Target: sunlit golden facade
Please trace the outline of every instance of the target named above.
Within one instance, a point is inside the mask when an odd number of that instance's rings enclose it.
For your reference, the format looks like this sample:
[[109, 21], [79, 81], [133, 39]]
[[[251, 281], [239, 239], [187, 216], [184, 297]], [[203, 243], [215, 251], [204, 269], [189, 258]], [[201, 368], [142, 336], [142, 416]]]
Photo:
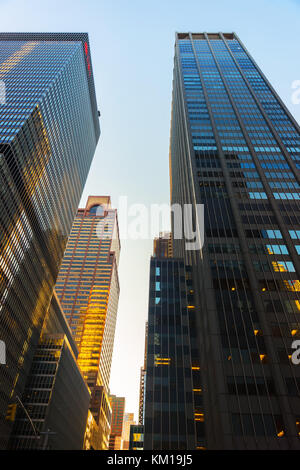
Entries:
[[89, 386], [102, 385], [108, 390], [119, 294], [118, 269], [120, 246], [118, 230], [117, 211], [111, 208], [110, 197], [89, 197], [85, 209], [79, 209], [72, 228], [56, 285], [56, 290], [79, 349], [78, 363]]
[[86, 424], [86, 428], [84, 438], [83, 450], [92, 450], [96, 448], [97, 448], [97, 436], [98, 426], [90, 410], [89, 410]]
[[74, 222], [56, 285], [56, 289], [76, 343], [79, 350], [78, 363], [84, 377], [92, 392], [90, 408], [99, 430], [93, 430], [94, 436], [94, 444], [98, 450], [108, 450], [111, 418], [111, 408], [108, 396], [108, 390], [112, 358], [119, 293], [118, 268], [120, 248], [117, 213], [111, 206], [110, 197], [106, 196], [89, 196], [85, 209], [79, 209]]
[[93, 415], [96, 424], [93, 428], [93, 439], [92, 448], [95, 450], [109, 450], [109, 440], [111, 428], [112, 411], [108, 393], [103, 386], [94, 386], [92, 389], [92, 394], [90, 402], [90, 410]]

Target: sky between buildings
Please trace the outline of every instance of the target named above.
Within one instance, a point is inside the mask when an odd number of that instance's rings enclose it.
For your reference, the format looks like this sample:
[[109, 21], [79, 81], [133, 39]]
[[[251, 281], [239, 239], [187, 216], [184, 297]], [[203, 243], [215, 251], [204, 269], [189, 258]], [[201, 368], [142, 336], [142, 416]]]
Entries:
[[[128, 205], [138, 203], [147, 205], [169, 203], [169, 138], [174, 42], [175, 31], [210, 32], [236, 32], [297, 120], [300, 121], [300, 104], [292, 104], [292, 83], [300, 78], [299, 56], [300, 0], [210, 0], [51, 0], [0, 0], [0, 14], [2, 31], [21, 32], [88, 32], [89, 36], [98, 105], [101, 115], [100, 123], [102, 132], [81, 201], [81, 207], [85, 206], [88, 195], [111, 195], [113, 206], [117, 207], [120, 196], [128, 196]], [[144, 325], [147, 317], [148, 299], [149, 261], [152, 251], [152, 239], [145, 240], [120, 240], [122, 244], [119, 274], [121, 290], [110, 387], [113, 394], [126, 397], [126, 411], [138, 414], [139, 372], [143, 362], [144, 344]], [[166, 217], [161, 228], [169, 229], [169, 221]]]

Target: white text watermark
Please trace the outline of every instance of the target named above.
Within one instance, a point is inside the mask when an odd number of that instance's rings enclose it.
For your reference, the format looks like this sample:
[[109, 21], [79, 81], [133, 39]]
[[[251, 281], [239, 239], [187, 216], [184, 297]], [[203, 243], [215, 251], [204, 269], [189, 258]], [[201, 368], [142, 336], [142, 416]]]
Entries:
[[[190, 204], [179, 205], [181, 204], [150, 204], [149, 206], [139, 203], [129, 204], [127, 196], [120, 196], [117, 206], [118, 219], [120, 230], [120, 239], [131, 240], [152, 240], [161, 232], [165, 230], [165, 226], [170, 222], [170, 217], [172, 217], [172, 235], [174, 240], [184, 240], [185, 244], [185, 249], [189, 251], [202, 249], [204, 242], [204, 204], [198, 204], [194, 205]], [[109, 213], [98, 223], [97, 233], [99, 238], [110, 238], [114, 236], [109, 232], [105, 235], [102, 229], [107, 219], [109, 225]], [[103, 213], [103, 207], [99, 206], [95, 214], [101, 216]]]

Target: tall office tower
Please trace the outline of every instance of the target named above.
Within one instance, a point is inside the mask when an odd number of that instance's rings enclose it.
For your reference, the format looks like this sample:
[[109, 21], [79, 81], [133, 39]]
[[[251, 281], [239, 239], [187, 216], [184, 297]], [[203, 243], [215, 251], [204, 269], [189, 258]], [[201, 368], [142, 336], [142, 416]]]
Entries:
[[198, 373], [199, 367], [193, 364], [191, 358], [191, 349], [189, 316], [194, 307], [189, 301], [187, 276], [183, 260], [175, 258], [162, 258], [152, 257], [150, 263], [150, 277], [148, 323], [146, 382], [144, 426], [144, 446], [145, 450], [158, 449], [174, 450], [193, 449], [202, 446], [202, 442], [198, 442], [197, 436], [203, 434], [203, 411], [195, 407], [194, 400], [194, 390], [196, 382], [193, 372]]
[[109, 450], [122, 450], [122, 434], [124, 417], [125, 409], [125, 397], [118, 397], [114, 395], [110, 395], [110, 402], [112, 410], [111, 432], [109, 442]]
[[95, 450], [99, 448], [99, 441], [98, 443], [99, 434], [98, 430], [99, 428], [93, 415], [91, 411], [89, 410], [88, 409], [88, 414], [84, 439], [83, 450]]
[[154, 238], [153, 247], [154, 256], [161, 257], [172, 257], [173, 253], [172, 238], [172, 233], [170, 232], [160, 232], [159, 237]]
[[[88, 384], [92, 391], [92, 402], [94, 393], [99, 394], [102, 386], [101, 401], [106, 418], [106, 423], [110, 422], [111, 411], [109, 405], [108, 390], [112, 358], [119, 293], [118, 268], [120, 248], [117, 213], [116, 209], [111, 208], [110, 196], [89, 196], [85, 209], [79, 209], [75, 218], [56, 284], [56, 290], [79, 350], [78, 363]], [[96, 413], [94, 404], [91, 409], [95, 419], [99, 420], [102, 413]], [[108, 434], [105, 439], [108, 443]]]
[[119, 293], [118, 270], [120, 247], [117, 213], [117, 209], [112, 209], [109, 196], [89, 196], [85, 209], [79, 209], [75, 218], [57, 280], [56, 291], [79, 349], [78, 363], [89, 386], [102, 385], [108, 390], [112, 357]]
[[112, 412], [108, 394], [104, 386], [102, 385], [92, 386], [92, 392], [90, 404], [90, 410], [92, 413], [98, 428], [96, 433], [94, 431], [93, 448], [95, 450], [108, 450], [109, 446], [109, 439], [111, 424]]
[[205, 237], [204, 244], [200, 250], [186, 250], [185, 240], [174, 239], [174, 255], [184, 257], [186, 263], [192, 266], [196, 302], [195, 316], [199, 350], [199, 365], [202, 375], [206, 445], [208, 449], [299, 449], [300, 383], [300, 368], [292, 363], [292, 341], [299, 336], [300, 304], [299, 300], [300, 206], [299, 178], [300, 160], [300, 128], [241, 42], [235, 34], [176, 33], [170, 149], [171, 187], [171, 203], [192, 204], [194, 211], [194, 229], [200, 234], [201, 228], [195, 204], [204, 204], [204, 218]]
[[129, 450], [130, 432], [130, 426], [132, 425], [136, 425], [136, 423], [134, 419], [134, 413], [125, 413], [124, 416], [123, 424], [122, 437], [122, 442], [123, 440], [122, 446], [122, 450]]
[[100, 133], [90, 54], [87, 34], [67, 33], [0, 33], [0, 76], [2, 92], [0, 106], [0, 222], [1, 226], [0, 257], [1, 280], [0, 287], [0, 340], [6, 343], [7, 367], [1, 365], [0, 421], [0, 448], [4, 448], [8, 441], [12, 424], [4, 418], [9, 405], [16, 395], [22, 394], [35, 349], [38, 342], [45, 313], [50, 302], [58, 271]]
[[145, 398], [145, 388], [146, 378], [147, 356], [147, 349], [148, 327], [148, 322], [146, 322], [145, 329], [145, 340], [144, 359], [144, 363], [140, 370], [140, 380], [139, 401], [139, 423], [140, 425], [144, 424], [144, 420]]
[[31, 368], [21, 400], [22, 407], [19, 400], [16, 401], [17, 409], [16, 417], [9, 445], [9, 449], [34, 449], [81, 450], [83, 446], [90, 401], [90, 393], [76, 362], [78, 351], [57, 297], [55, 291], [45, 318], [40, 339], [34, 355]]

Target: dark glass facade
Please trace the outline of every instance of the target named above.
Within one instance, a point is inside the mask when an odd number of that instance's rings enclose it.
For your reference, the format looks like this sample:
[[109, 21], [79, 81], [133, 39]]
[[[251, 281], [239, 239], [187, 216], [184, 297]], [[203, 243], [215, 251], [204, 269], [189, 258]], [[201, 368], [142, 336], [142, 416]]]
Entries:
[[[9, 445], [9, 449], [44, 449], [67, 450], [81, 450], [83, 446], [90, 401], [90, 391], [85, 382], [76, 362], [78, 351], [70, 330], [56, 295], [54, 294], [45, 319], [40, 340], [35, 352], [30, 371], [22, 397], [22, 402], [28, 413], [36, 430], [36, 435], [25, 412], [18, 402], [16, 417]], [[48, 431], [52, 432], [47, 436]]]
[[130, 433], [129, 450], [144, 450], [144, 426], [142, 425], [131, 425], [130, 428]]
[[8, 406], [15, 396], [22, 394], [35, 348], [38, 342], [45, 313], [49, 305], [61, 261], [100, 133], [87, 34], [0, 33], [0, 80], [4, 81], [6, 94], [5, 103], [0, 105], [0, 224], [1, 228], [0, 255], [1, 282], [0, 287], [0, 339], [6, 343], [7, 367], [1, 367], [0, 388], [0, 449], [6, 446], [11, 430], [11, 423], [4, 419]]
[[205, 218], [205, 242], [201, 250], [186, 252], [184, 240], [174, 240], [174, 255], [183, 257], [192, 268], [192, 275], [195, 292], [195, 326], [203, 388], [203, 401], [205, 420], [205, 446], [209, 449], [299, 449], [300, 379], [300, 368], [292, 363], [292, 343], [300, 334], [299, 276], [300, 210], [299, 172], [300, 166], [300, 131], [299, 127], [268, 81], [235, 34], [176, 33], [170, 151], [171, 183], [171, 203], [192, 204], [195, 214], [196, 204], [204, 204]]
[[196, 383], [196, 378], [192, 376], [194, 371], [198, 372], [199, 367], [194, 368], [192, 363], [191, 348], [189, 314], [195, 307], [188, 302], [187, 285], [187, 278], [183, 260], [174, 258], [158, 258], [152, 257], [150, 264], [150, 277], [149, 300], [147, 355], [144, 430], [144, 450], [159, 449], [171, 450], [180, 449], [195, 449], [197, 445], [196, 432], [200, 435], [204, 424], [203, 412], [199, 412], [194, 405], [193, 382]]

